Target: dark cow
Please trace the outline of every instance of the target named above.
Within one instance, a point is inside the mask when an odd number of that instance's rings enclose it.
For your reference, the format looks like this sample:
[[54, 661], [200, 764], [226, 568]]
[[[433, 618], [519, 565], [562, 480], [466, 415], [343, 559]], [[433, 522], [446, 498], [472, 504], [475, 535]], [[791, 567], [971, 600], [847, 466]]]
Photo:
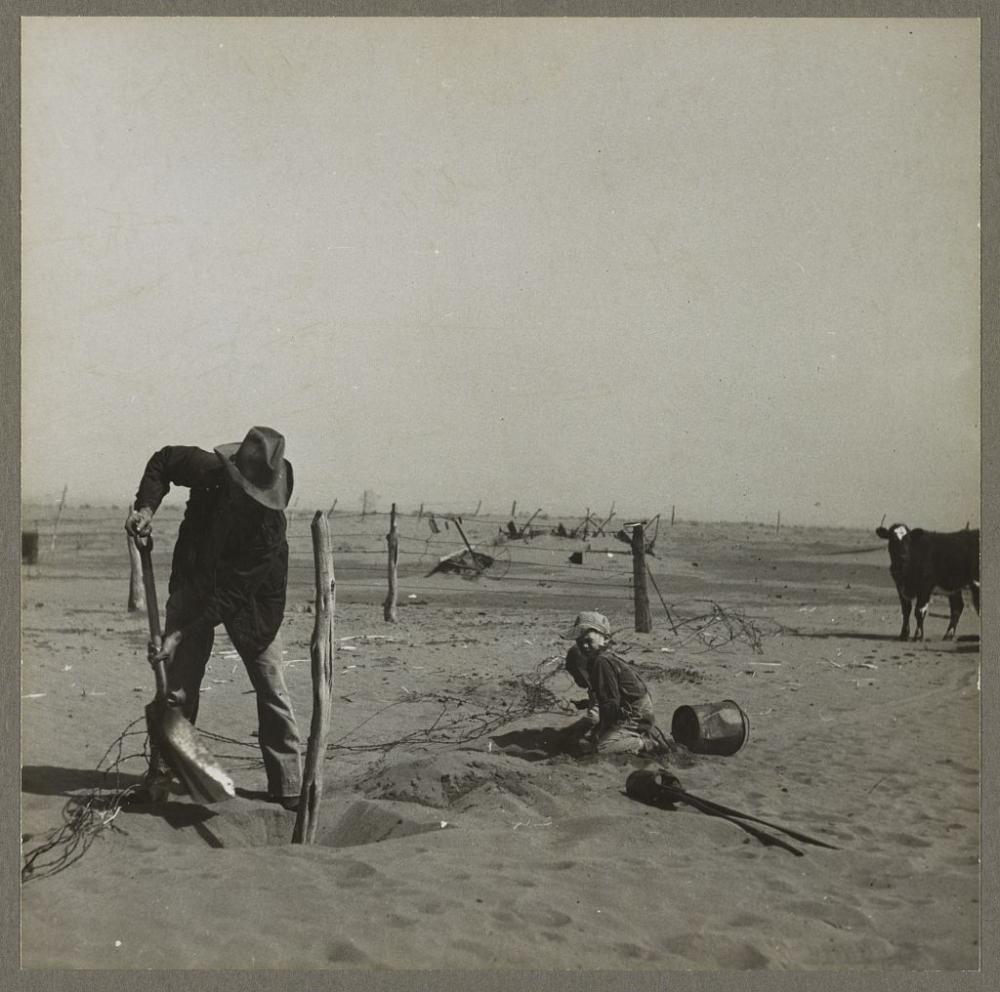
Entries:
[[947, 533], [939, 533], [917, 529], [910, 530], [905, 524], [894, 524], [888, 528], [878, 527], [875, 534], [887, 540], [890, 557], [890, 572], [896, 586], [900, 601], [903, 621], [899, 640], [909, 639], [909, 622], [912, 600], [916, 600], [916, 630], [912, 639], [923, 640], [923, 624], [932, 592], [937, 588], [949, 594], [950, 617], [944, 640], [953, 637], [964, 606], [962, 588], [969, 587], [977, 614], [980, 609], [979, 529]]

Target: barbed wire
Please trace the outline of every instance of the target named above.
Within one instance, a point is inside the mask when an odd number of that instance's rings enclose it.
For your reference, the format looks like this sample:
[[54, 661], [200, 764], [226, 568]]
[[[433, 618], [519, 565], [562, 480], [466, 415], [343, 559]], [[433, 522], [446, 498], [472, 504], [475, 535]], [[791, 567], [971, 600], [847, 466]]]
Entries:
[[[573, 713], [572, 705], [558, 697], [548, 683], [565, 669], [561, 654], [543, 657], [529, 672], [499, 679], [481, 679], [458, 691], [410, 691], [381, 707], [325, 746], [326, 757], [339, 752], [378, 754], [382, 761], [394, 750], [405, 747], [457, 746], [482, 740], [510, 724], [543, 713]], [[53, 876], [84, 857], [96, 838], [105, 830], [121, 831], [114, 821], [138, 785], [121, 786], [121, 764], [136, 757], [148, 758], [148, 734], [134, 727], [145, 719], [141, 717], [129, 724], [103, 754], [95, 769], [103, 774], [101, 784], [88, 792], [70, 796], [62, 810], [62, 824], [43, 835], [43, 840], [25, 854], [21, 875], [22, 883]], [[689, 647], [697, 643], [701, 653], [742, 640], [756, 653], [762, 652], [763, 638], [788, 630], [776, 621], [752, 617], [737, 609], [725, 609], [713, 601], [711, 612], [689, 615], [677, 614], [671, 621], [678, 646]], [[388, 713], [401, 707], [435, 707], [430, 724], [388, 739], [357, 741], [359, 732]], [[256, 740], [240, 740], [199, 727], [200, 737], [243, 750], [232, 753], [217, 753], [218, 759], [246, 767], [260, 767], [263, 763]], [[673, 678], [696, 682], [701, 674], [690, 668], [671, 669], [645, 661], [629, 661], [648, 678]], [[125, 740], [143, 734], [142, 751], [126, 755]], [[627, 652], [628, 644], [623, 638], [622, 647]]]
[[[21, 875], [22, 884], [52, 876], [64, 870], [84, 856], [100, 833], [107, 829], [123, 832], [114, 822], [137, 785], [121, 786], [120, 766], [128, 760], [141, 757], [148, 759], [148, 737], [145, 730], [132, 730], [136, 725], [145, 721], [143, 716], [130, 723], [107, 749], [94, 769], [102, 774], [101, 784], [86, 793], [70, 796], [62, 810], [62, 824], [44, 834], [40, 843], [24, 854]], [[141, 735], [145, 737], [142, 752], [124, 754], [125, 739]], [[115, 756], [108, 766], [103, 765], [113, 751]]]

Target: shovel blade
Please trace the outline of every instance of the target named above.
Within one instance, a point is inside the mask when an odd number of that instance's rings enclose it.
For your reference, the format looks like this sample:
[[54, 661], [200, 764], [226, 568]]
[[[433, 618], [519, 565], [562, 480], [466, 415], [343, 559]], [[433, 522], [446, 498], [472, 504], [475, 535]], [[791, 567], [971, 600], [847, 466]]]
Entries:
[[235, 797], [234, 782], [198, 738], [192, 724], [186, 720], [178, 708], [166, 706], [157, 699], [145, 707], [147, 726], [151, 738], [159, 749], [166, 763], [187, 788], [193, 799], [204, 804], [212, 804]]

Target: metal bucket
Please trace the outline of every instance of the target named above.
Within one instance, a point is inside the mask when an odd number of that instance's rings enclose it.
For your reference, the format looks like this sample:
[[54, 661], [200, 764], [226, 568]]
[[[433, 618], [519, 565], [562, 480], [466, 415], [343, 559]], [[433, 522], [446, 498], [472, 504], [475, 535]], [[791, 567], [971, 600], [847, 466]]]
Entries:
[[722, 755], [732, 755], [739, 751], [749, 738], [750, 726], [748, 717], [734, 700], [727, 699], [719, 702], [692, 706], [680, 706], [673, 714], [671, 732], [674, 740], [696, 753]]
[[29, 564], [36, 564], [38, 560], [38, 532], [34, 530], [29, 531], [22, 531], [22, 546], [21, 557], [22, 563]]

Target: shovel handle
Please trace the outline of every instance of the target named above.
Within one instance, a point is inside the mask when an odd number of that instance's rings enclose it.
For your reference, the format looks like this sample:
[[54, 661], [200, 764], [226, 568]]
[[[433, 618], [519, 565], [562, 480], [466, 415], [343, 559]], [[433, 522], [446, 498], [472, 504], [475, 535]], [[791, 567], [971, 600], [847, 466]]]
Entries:
[[[152, 535], [142, 538], [132, 538], [139, 552], [146, 603], [150, 637], [151, 641], [158, 643], [162, 636], [157, 597], [151, 555], [153, 543]], [[166, 698], [167, 688], [165, 667], [163, 661], [153, 664], [157, 697]]]
[[151, 555], [152, 547], [152, 536], [143, 539], [132, 537], [139, 553], [142, 572], [142, 578], [145, 594], [150, 636], [154, 640], [162, 636]]

